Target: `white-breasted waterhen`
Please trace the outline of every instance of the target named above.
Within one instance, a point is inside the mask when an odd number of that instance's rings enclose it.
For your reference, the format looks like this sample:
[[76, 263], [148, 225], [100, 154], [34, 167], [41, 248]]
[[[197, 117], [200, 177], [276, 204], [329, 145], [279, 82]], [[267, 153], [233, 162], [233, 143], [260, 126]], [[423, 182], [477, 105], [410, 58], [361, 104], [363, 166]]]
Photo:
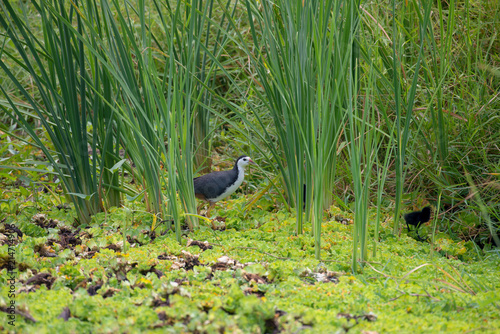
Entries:
[[411, 225], [415, 226], [417, 235], [420, 240], [421, 238], [418, 233], [418, 230], [421, 224], [428, 222], [430, 219], [431, 213], [431, 209], [428, 205], [427, 207], [425, 207], [420, 211], [415, 211], [404, 215], [404, 218], [406, 222], [408, 230], [408, 233], [410, 230], [409, 225]]
[[[245, 167], [251, 164], [255, 164], [249, 156], [242, 155], [235, 162], [233, 169], [229, 170], [209, 173], [193, 179], [195, 195], [198, 198], [208, 202], [210, 205], [208, 210], [205, 216], [209, 217], [211, 209], [215, 206], [215, 203], [230, 195], [237, 190], [244, 180], [245, 172]], [[203, 203], [197, 207], [198, 215]]]

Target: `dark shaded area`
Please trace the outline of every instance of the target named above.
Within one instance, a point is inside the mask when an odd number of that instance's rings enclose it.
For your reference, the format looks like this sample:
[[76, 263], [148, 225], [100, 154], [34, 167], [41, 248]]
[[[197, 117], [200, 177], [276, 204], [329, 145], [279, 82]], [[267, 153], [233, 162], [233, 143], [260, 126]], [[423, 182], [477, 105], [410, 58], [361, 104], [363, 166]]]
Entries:
[[359, 324], [359, 321], [367, 321], [374, 322], [377, 320], [377, 316], [375, 314], [371, 313], [363, 314], [359, 315], [355, 315], [347, 313], [338, 313], [336, 318], [344, 318], [348, 320], [348, 321], [353, 320], [356, 322], [353, 324], [345, 324], [342, 326], [344, 330], [346, 333], [355, 326]]
[[[12, 224], [4, 224], [5, 228], [5, 230], [11, 233], [16, 233], [19, 238], [22, 238], [23, 236], [23, 234], [21, 230], [16, 226]], [[6, 220], [6, 218], [4, 218], [0, 223], [4, 223]]]
[[94, 257], [93, 256], [99, 251], [97, 250], [93, 250], [89, 251], [85, 253], [81, 257], [86, 259], [90, 259]]
[[490, 212], [490, 223], [483, 221], [480, 225], [475, 231], [475, 235], [469, 238], [472, 240], [482, 249], [492, 246], [496, 247], [500, 247], [500, 223], [498, 217], [497, 219], [498, 214], [493, 215], [492, 216]]
[[38, 274], [37, 274], [28, 279], [25, 283], [25, 285], [33, 285], [38, 288], [40, 288], [38, 287], [43, 284], [48, 288], [46, 289], [51, 289], [52, 285], [56, 279], [56, 278], [52, 277], [50, 273], [43, 272]]
[[355, 320], [357, 324], [359, 320], [363, 320], [373, 322], [377, 320], [377, 316], [376, 315], [371, 313], [358, 315], [355, 315], [347, 313], [338, 313], [337, 316], [339, 318], [345, 318], [349, 320]]
[[71, 317], [71, 313], [69, 307], [65, 307], [65, 309], [64, 307], [61, 313], [58, 317], [58, 318], [63, 319], [65, 320], [63, 321], [69, 321], [67, 320]]
[[[61, 247], [65, 249], [69, 248], [73, 248], [74, 246], [82, 244], [82, 241], [79, 234], [81, 230], [79, 228], [75, 231], [74, 232], [69, 228], [65, 226], [61, 226], [59, 232], [58, 231], [59, 240], [52, 239], [48, 239], [47, 244], [53, 244], [57, 243], [61, 245]], [[86, 232], [82, 232], [82, 234], [89, 234]], [[52, 221], [51, 219], [49, 222]]]
[[112, 250], [116, 252], [121, 251], [121, 247], [115, 244], [110, 244], [106, 246], [105, 245], [104, 249], [108, 249]]
[[128, 272], [137, 266], [139, 264], [136, 262], [132, 262], [132, 263], [125, 261], [123, 261], [118, 263], [114, 266], [110, 268], [116, 277], [118, 281], [122, 281], [127, 280], [126, 276]]
[[[19, 310], [19, 308], [15, 308], [14, 310], [15, 314], [19, 315], [23, 317], [27, 320], [31, 321], [35, 323], [38, 322], [26, 311], [27, 312]], [[0, 311], [10, 314], [10, 311], [7, 306], [0, 306]]]
[[[151, 304], [152, 307], [155, 308], [163, 306], [170, 306], [170, 296], [173, 295], [177, 294], [181, 294], [181, 287], [183, 280], [179, 279], [176, 279], [175, 284], [170, 285], [163, 289], [159, 294], [155, 296]], [[161, 321], [166, 320], [164, 319], [160, 319]]]
[[182, 256], [185, 262], [184, 270], [191, 270], [195, 267], [193, 266], [200, 266], [201, 264], [198, 258], [200, 256], [191, 254], [188, 252], [182, 252]]
[[109, 288], [109, 289], [105, 291], [102, 295], [103, 298], [105, 299], [111, 297], [117, 292], [120, 290], [113, 288]]
[[49, 228], [56, 228], [58, 225], [58, 221], [56, 220], [51, 219], [47, 219], [46, 215], [42, 214], [37, 214], [32, 217], [32, 222], [36, 225], [42, 228], [48, 229]]
[[265, 292], [252, 287], [248, 287], [243, 290], [243, 291], [245, 295], [246, 296], [250, 295], [254, 295], [258, 297], [259, 298], [261, 298], [265, 296]]
[[73, 247], [82, 243], [81, 239], [78, 235], [81, 229], [77, 229], [74, 233], [69, 229], [65, 227], [61, 227], [59, 232], [60, 244], [63, 248], [69, 248], [70, 246], [74, 246]]
[[157, 257], [160, 260], [169, 260], [170, 258], [170, 256], [165, 253], [161, 254]]
[[152, 266], [151, 268], [147, 270], [143, 270], [139, 271], [141, 274], [145, 276], [146, 274], [151, 272], [156, 274], [158, 278], [162, 278], [160, 277], [164, 276], [163, 272], [162, 272], [154, 267], [156, 266]]
[[334, 216], [335, 221], [336, 221], [344, 225], [348, 225], [353, 224], [353, 223], [352, 219], [347, 218], [339, 214], [338, 214]]
[[[151, 306], [154, 308], [165, 306], [170, 306], [170, 302], [168, 296], [168, 294], [166, 298], [159, 297], [161, 296], [156, 296], [153, 300]], [[165, 319], [161, 319], [159, 320], [163, 320]]]
[[137, 244], [140, 246], [144, 245], [144, 243], [139, 240], [136, 236], [132, 236], [132, 237], [129, 235], [127, 235], [127, 241], [128, 241], [130, 245]]
[[89, 295], [89, 296], [93, 296], [97, 294], [97, 292], [102, 286], [103, 285], [98, 283], [94, 285], [89, 287], [87, 290], [87, 291]]
[[267, 284], [269, 283], [266, 278], [257, 274], [253, 273], [247, 273], [245, 272], [242, 276], [243, 278], [249, 282], [253, 282], [259, 284]]
[[274, 334], [280, 333], [283, 330], [280, 325], [278, 319], [282, 316], [286, 314], [286, 312], [280, 310], [276, 310], [273, 318], [267, 319], [265, 321], [265, 333]]
[[59, 210], [64, 210], [65, 212], [70, 209], [70, 205], [65, 203], [64, 204], [60, 204], [55, 207]]
[[169, 260], [173, 262], [171, 268], [171, 270], [181, 269], [182, 268], [186, 270], [192, 270], [194, 266], [199, 266], [204, 265], [199, 262], [199, 255], [194, 255], [186, 251], [181, 251], [180, 257], [172, 255], [168, 255], [164, 253], [158, 256], [158, 260]]
[[166, 321], [168, 319], [166, 314], [165, 311], [162, 311], [158, 313], [158, 319], [161, 321]]
[[[158, 319], [162, 322], [152, 326], [152, 328], [156, 328], [169, 327], [180, 321], [185, 325], [189, 324], [190, 320], [191, 322], [191, 318], [188, 314], [180, 319], [168, 316], [165, 311], [160, 311], [162, 312], [158, 312]], [[195, 330], [194, 333], [197, 333], [200, 332]]]
[[186, 245], [188, 247], [193, 246], [197, 246], [202, 250], [204, 251], [208, 249], [212, 249], [213, 247], [206, 241], [203, 242], [195, 240], [189, 239]]
[[43, 244], [39, 245], [34, 246], [34, 251], [43, 257], [57, 257], [56, 253], [52, 250], [51, 251], [50, 247]]
[[12, 270], [14, 269], [10, 260], [10, 259], [9, 255], [5, 254], [0, 254], [0, 270], [7, 268], [8, 269]]

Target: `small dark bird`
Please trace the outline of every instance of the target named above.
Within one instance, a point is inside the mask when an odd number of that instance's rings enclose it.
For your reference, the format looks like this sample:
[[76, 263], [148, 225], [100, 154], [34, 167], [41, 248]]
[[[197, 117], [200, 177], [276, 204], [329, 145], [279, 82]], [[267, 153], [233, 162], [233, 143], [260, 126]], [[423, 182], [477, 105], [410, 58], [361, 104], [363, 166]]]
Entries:
[[431, 208], [428, 206], [419, 211], [415, 211], [404, 215], [404, 218], [407, 224], [408, 232], [410, 231], [409, 225], [412, 225], [416, 227], [416, 230], [418, 238], [421, 239], [421, 238], [418, 233], [418, 230], [421, 224], [428, 222], [430, 219], [431, 212]]
[[[205, 216], [209, 217], [211, 209], [215, 206], [215, 203], [230, 195], [237, 190], [244, 180], [245, 171], [245, 167], [251, 164], [255, 164], [250, 157], [242, 154], [236, 161], [232, 170], [213, 172], [193, 179], [195, 195], [198, 198], [208, 202], [210, 205], [208, 210]], [[198, 214], [203, 203], [197, 208]]]

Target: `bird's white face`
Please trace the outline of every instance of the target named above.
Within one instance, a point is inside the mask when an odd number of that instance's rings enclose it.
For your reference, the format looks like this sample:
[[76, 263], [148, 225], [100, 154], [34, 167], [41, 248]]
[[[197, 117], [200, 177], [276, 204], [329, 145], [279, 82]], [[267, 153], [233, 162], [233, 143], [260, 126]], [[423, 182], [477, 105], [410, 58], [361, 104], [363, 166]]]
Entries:
[[240, 159], [239, 158], [238, 165], [239, 167], [243, 167], [243, 168], [249, 165], [250, 164], [255, 164], [250, 157], [246, 156]]

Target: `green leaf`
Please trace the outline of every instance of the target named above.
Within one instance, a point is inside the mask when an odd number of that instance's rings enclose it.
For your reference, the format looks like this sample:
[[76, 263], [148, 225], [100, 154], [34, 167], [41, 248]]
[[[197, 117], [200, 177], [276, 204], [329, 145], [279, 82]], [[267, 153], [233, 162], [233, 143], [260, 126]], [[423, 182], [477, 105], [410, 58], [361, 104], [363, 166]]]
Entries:
[[95, 194], [95, 193], [88, 195], [83, 194], [79, 193], [66, 193], [69, 195], [75, 196], [85, 200], [90, 200]]
[[25, 187], [21, 186], [20, 185], [19, 189], [21, 193], [24, 197], [28, 197], [30, 194], [30, 193]]
[[113, 173], [119, 169], [127, 160], [125, 159], [123, 159], [118, 162], [110, 169], [109, 170]]

